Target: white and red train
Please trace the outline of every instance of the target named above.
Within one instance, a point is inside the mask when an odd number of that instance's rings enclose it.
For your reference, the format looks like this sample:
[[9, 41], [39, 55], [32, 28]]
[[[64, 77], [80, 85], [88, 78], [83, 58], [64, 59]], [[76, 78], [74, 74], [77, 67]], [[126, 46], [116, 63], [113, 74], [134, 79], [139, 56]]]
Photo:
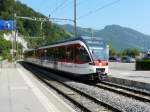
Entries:
[[24, 61], [34, 64], [44, 67], [45, 67], [59, 71], [68, 73], [73, 76], [77, 77], [81, 77], [92, 80], [101, 80], [105, 77], [107, 77], [108, 69], [108, 48], [105, 42], [98, 38], [84, 37], [78, 37], [80, 38], [75, 38], [64, 41], [52, 43], [35, 49], [30, 49], [25, 51], [24, 54]]

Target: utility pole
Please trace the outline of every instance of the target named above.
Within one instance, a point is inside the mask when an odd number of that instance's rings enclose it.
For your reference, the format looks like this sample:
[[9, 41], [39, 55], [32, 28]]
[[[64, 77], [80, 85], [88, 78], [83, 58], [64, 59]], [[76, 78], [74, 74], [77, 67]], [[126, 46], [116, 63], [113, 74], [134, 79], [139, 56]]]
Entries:
[[41, 36], [44, 41], [43, 29], [43, 25], [44, 21], [41, 21]]
[[14, 42], [14, 55], [15, 53], [14, 58], [14, 63], [15, 63], [17, 56], [17, 45], [18, 47], [17, 42], [17, 30], [16, 25], [17, 27], [16, 23], [17, 25], [16, 21], [17, 23], [16, 16], [16, 12], [14, 15], [14, 24], [15, 30], [15, 34], [14, 39], [15, 37]]
[[77, 30], [76, 25], [77, 27], [76, 23], [77, 25], [76, 18], [76, 0], [74, 0], [74, 35], [76, 39], [77, 35]]
[[14, 55], [14, 43], [13, 45], [14, 40], [13, 37], [14, 39], [13, 34], [13, 30], [11, 33], [12, 41], [11, 39], [12, 43], [12, 48], [11, 52], [12, 56], [12, 61], [13, 63]]
[[[14, 50], [15, 42], [14, 42], [16, 40], [16, 29], [14, 31], [15, 31], [15, 37], [14, 37], [13, 30], [11, 36], [12, 36], [12, 50], [11, 50], [11, 53], [12, 53], [12, 62], [14, 62], [14, 59], [15, 59], [14, 51], [15, 49]], [[14, 24], [13, 24], [13, 27], [16, 27], [16, 14], [14, 14]], [[14, 39], [15, 38], [15, 39]]]

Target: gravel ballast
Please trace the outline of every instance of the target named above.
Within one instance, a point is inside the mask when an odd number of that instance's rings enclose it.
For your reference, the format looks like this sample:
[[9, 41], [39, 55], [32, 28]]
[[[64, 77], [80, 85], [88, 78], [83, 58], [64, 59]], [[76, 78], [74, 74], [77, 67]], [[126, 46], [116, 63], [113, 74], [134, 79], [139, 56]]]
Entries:
[[64, 82], [67, 84], [75, 88], [77, 88], [90, 95], [95, 97], [100, 100], [119, 109], [124, 112], [150, 112], [150, 104], [148, 103], [141, 102], [134, 99], [130, 98], [120, 95], [117, 94], [103, 89], [100, 89], [96, 87], [91, 86], [81, 83], [73, 82], [74, 81], [70, 82]]

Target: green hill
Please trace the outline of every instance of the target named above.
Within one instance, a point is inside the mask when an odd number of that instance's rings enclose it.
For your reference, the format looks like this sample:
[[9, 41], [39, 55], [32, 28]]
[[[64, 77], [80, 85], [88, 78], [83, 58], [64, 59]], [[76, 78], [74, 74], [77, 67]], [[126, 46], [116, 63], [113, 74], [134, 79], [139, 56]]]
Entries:
[[[13, 0], [0, 0], [0, 19], [2, 19], [9, 20], [14, 18], [14, 14], [16, 13], [16, 15], [20, 16], [33, 17], [37, 17], [41, 18], [45, 17], [44, 15], [35, 11], [31, 8], [26, 5], [21, 3], [21, 2]], [[34, 47], [40, 44], [47, 43], [47, 42], [59, 40], [67, 38], [70, 36], [69, 33], [65, 32], [65, 30], [59, 27], [51, 22], [44, 22], [43, 25], [43, 34], [45, 38], [44, 40], [41, 38], [36, 39], [32, 39], [32, 41], [31, 41], [31, 38], [25, 39], [28, 41], [29, 41], [33, 42], [32, 43], [32, 47]], [[42, 36], [41, 25], [41, 23], [39, 22], [31, 21], [27, 20], [23, 20], [17, 19], [17, 28], [20, 34], [21, 34], [27, 37], [38, 37]]]
[[[121, 50], [129, 48], [136, 48], [142, 51], [148, 50], [149, 52], [150, 48], [150, 36], [144, 34], [130, 28], [123, 27], [118, 25], [109, 25], [104, 28], [105, 29], [99, 30], [94, 30], [93, 28], [93, 34], [94, 36], [103, 38], [105, 40], [108, 42], [111, 42], [113, 46], [116, 50]], [[77, 32], [78, 30], [78, 35], [89, 36], [91, 36], [92, 35], [91, 31], [92, 32], [90, 28], [84, 28], [78, 27]], [[61, 27], [68, 31], [72, 33], [73, 31], [73, 26], [67, 24], [65, 25], [61, 25]]]

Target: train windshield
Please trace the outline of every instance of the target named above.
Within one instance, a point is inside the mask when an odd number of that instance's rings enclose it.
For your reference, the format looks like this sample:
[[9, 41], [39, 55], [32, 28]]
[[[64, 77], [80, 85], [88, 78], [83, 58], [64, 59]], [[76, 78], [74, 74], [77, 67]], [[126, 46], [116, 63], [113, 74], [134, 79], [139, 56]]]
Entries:
[[108, 56], [107, 49], [106, 47], [89, 47], [90, 49], [90, 51], [94, 60], [108, 60]]
[[86, 42], [88, 46], [94, 60], [108, 60], [109, 50], [105, 42], [101, 40], [86, 40]]

